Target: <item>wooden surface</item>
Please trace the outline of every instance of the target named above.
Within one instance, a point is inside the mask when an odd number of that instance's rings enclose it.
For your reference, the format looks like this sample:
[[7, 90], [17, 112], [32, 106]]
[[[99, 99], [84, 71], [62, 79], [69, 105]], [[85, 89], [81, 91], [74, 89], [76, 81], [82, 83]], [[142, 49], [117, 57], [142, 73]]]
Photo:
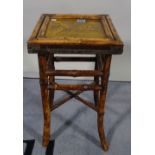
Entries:
[[[29, 40], [28, 41], [28, 52], [31, 53], [47, 52], [60, 53], [84, 53], [85, 50], [86, 52], [87, 53], [93, 53], [114, 54], [118, 54], [122, 53], [123, 49], [123, 44], [109, 16], [110, 15], [53, 15], [45, 14], [40, 17], [40, 18]], [[107, 47], [111, 47], [108, 50]], [[50, 50], [53, 49], [52, 51]], [[97, 50], [96, 52], [94, 51]]]

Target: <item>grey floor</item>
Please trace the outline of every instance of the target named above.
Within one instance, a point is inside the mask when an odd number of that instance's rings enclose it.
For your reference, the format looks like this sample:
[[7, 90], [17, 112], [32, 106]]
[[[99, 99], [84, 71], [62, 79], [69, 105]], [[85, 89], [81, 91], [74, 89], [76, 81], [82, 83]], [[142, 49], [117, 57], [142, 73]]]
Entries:
[[[84, 105], [73, 99], [63, 105], [54, 111], [51, 116], [51, 140], [55, 140], [54, 151], [53, 155], [104, 155], [102, 154], [111, 155], [130, 155], [131, 153], [131, 108], [130, 99], [131, 97], [130, 82], [109, 82], [108, 92], [106, 105], [105, 122], [105, 130], [110, 147], [109, 151], [105, 152], [101, 149], [97, 129], [97, 118], [96, 113]], [[24, 83], [23, 87], [24, 95], [23, 99], [24, 103], [24, 109], [23, 113], [24, 117], [23, 131], [24, 135], [23, 136], [24, 140], [28, 140], [35, 139], [35, 144], [33, 150], [33, 155], [44, 155], [46, 150], [41, 146], [42, 134], [43, 118], [41, 101], [40, 92], [39, 81], [36, 79], [24, 79]], [[83, 92], [80, 96], [86, 99], [93, 101], [93, 97], [92, 92]], [[61, 91], [57, 91], [55, 94], [55, 100], [61, 98], [66, 94]], [[82, 82], [80, 81], [72, 81], [60, 80], [56, 82], [68, 83], [69, 82], [77, 83]], [[24, 149], [27, 147], [24, 143]], [[84, 83], [85, 81], [81, 81]]]

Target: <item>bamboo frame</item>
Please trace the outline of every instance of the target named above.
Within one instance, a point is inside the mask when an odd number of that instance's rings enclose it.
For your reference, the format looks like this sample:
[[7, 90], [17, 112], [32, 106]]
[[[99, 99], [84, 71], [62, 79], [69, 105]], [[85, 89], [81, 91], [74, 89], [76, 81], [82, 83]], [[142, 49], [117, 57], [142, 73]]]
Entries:
[[102, 76], [102, 72], [100, 71], [85, 70], [58, 70], [50, 71], [52, 70], [47, 70], [46, 73], [47, 75], [52, 76], [70, 76], [74, 77], [87, 76]]
[[[104, 131], [104, 121], [105, 105], [107, 89], [112, 54], [121, 54], [123, 51], [123, 43], [120, 38], [109, 16], [107, 15], [75, 15], [69, 14], [65, 15], [47, 14], [43, 14], [40, 18], [31, 36], [28, 41], [28, 53], [37, 53], [38, 55], [41, 93], [43, 109], [44, 118], [43, 141], [43, 146], [47, 146], [49, 142], [50, 136], [50, 122], [51, 116], [50, 112], [54, 110], [68, 101], [73, 98], [77, 99], [81, 103], [96, 111], [97, 113], [98, 132], [102, 148], [106, 151], [108, 150], [108, 145]], [[52, 39], [45, 36], [49, 22], [51, 18], [58, 19], [83, 19], [96, 20], [100, 21], [103, 32], [103, 37], [98, 37], [84, 38], [68, 37], [66, 36], [61, 39], [52, 38]], [[80, 61], [95, 62], [95, 70], [55, 70], [54, 62], [60, 62], [65, 61], [67, 62], [74, 61]], [[94, 77], [94, 82], [91, 84], [59, 84], [55, 83], [55, 76], [71, 76], [75, 77], [82, 76], [90, 76]], [[72, 54], [96, 54], [96, 57], [54, 57], [55, 53]], [[83, 91], [87, 91], [91, 89], [94, 93], [94, 98], [95, 104], [91, 103], [91, 102], [84, 99], [79, 96]], [[69, 96], [64, 97], [64, 99], [58, 102], [54, 103], [54, 92], [57, 90], [61, 90], [67, 92]], [[71, 90], [77, 90], [76, 93], [71, 92]]]
[[48, 85], [48, 89], [59, 90], [81, 90], [85, 91], [90, 90], [101, 90], [102, 88], [103, 87], [93, 84], [76, 84], [72, 85], [68, 84], [56, 84], [56, 83], [52, 85]]
[[[106, 151], [108, 150], [108, 143], [107, 143], [104, 131], [104, 123], [103, 119], [105, 106], [105, 103], [107, 88], [109, 74], [111, 59], [111, 55], [106, 55], [102, 56], [100, 55], [96, 55], [95, 60], [95, 70], [93, 71], [73, 70], [70, 71], [66, 70], [55, 70], [54, 63], [55, 57], [54, 59], [54, 54], [49, 54], [48, 56], [43, 55], [39, 55], [39, 60], [41, 83], [42, 97], [43, 101], [44, 117], [44, 127], [43, 146], [47, 146], [49, 141], [50, 125], [50, 111], [52, 111], [59, 107], [71, 99], [74, 98], [79, 101], [93, 110], [97, 112], [98, 119], [98, 130], [102, 148]], [[54, 77], [58, 75], [63, 76], [69, 76], [67, 75], [74, 76], [83, 76], [81, 75], [90, 76], [90, 75], [94, 76], [94, 82], [90, 84], [61, 84], [55, 83]], [[84, 99], [79, 96], [83, 91], [87, 91], [88, 90], [93, 90], [94, 92], [94, 98], [95, 104], [91, 103], [91, 102]], [[70, 96], [65, 96], [61, 101], [54, 103], [53, 104], [54, 96], [54, 92], [57, 90], [62, 90], [66, 92]], [[74, 93], [69, 90], [80, 90], [75, 93]], [[101, 76], [101, 85], [99, 79]], [[66, 61], [71, 59], [66, 58]], [[63, 56], [62, 58], [58, 60], [63, 60]]]
[[76, 100], [80, 101], [80, 103], [82, 103], [92, 109], [96, 111], [97, 113], [97, 108], [92, 104], [94, 103], [90, 103], [92, 102], [86, 100], [82, 98], [77, 95], [76, 95], [70, 91], [66, 90], [68, 91], [64, 91], [66, 92], [70, 95], [74, 97]]
[[82, 91], [78, 91], [72, 95], [62, 98], [64, 99], [60, 101], [55, 103], [51, 108], [51, 111], [55, 110], [57, 108], [65, 103], [76, 96], [82, 93]]

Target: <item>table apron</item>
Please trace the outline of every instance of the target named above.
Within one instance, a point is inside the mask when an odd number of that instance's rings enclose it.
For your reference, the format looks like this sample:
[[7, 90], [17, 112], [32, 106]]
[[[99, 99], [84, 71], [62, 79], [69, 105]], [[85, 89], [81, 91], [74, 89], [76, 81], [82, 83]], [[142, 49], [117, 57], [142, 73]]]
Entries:
[[98, 49], [97, 47], [95, 48], [90, 49], [86, 48], [80, 48], [82, 49], [76, 48], [78, 49], [74, 48], [76, 49], [72, 48], [54, 48], [50, 47], [34, 46], [28, 46], [28, 53], [47, 53], [62, 54], [121, 54], [123, 51], [122, 47], [115, 46], [107, 47], [106, 47], [102, 49]]

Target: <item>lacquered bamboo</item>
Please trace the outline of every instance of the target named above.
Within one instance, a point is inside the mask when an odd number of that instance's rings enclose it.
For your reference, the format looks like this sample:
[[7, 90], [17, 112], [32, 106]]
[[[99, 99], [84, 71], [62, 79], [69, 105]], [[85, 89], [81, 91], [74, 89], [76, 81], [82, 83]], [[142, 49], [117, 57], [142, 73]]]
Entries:
[[101, 73], [103, 72], [99, 71], [94, 70], [96, 71], [90, 70], [47, 70], [46, 73], [46, 75], [53, 76], [70, 76], [75, 77], [84, 76], [88, 77], [89, 76], [100, 76], [103, 74]]
[[40, 80], [41, 95], [42, 99], [43, 110], [44, 118], [43, 135], [43, 143], [42, 141], [43, 146], [47, 146], [49, 142], [50, 136], [50, 96], [49, 98], [50, 94], [49, 95], [50, 90], [48, 89], [47, 88], [48, 78], [45, 73], [46, 68], [47, 64], [47, 60], [45, 55], [38, 55], [39, 66]]
[[[43, 141], [43, 146], [47, 146], [49, 142], [50, 136], [50, 121], [51, 117], [50, 112], [55, 109], [62, 105], [70, 99], [74, 98], [86, 105], [97, 112], [97, 117], [98, 131], [101, 143], [103, 150], [108, 151], [108, 145], [105, 134], [104, 129], [104, 121], [105, 105], [107, 90], [108, 83], [108, 79], [110, 72], [110, 67], [112, 54], [121, 54], [123, 51], [123, 43], [120, 38], [109, 16], [107, 15], [77, 15], [69, 14], [65, 15], [49, 14], [42, 15], [35, 28], [27, 44], [28, 48], [28, 53], [38, 53], [39, 66], [40, 84], [44, 118]], [[73, 61], [74, 62], [95, 62], [95, 70], [55, 70], [54, 62], [63, 62], [61, 61], [69, 62]], [[90, 76], [94, 77], [94, 83], [90, 84], [59, 84], [55, 83], [55, 76], [71, 76], [75, 77], [82, 76]], [[95, 105], [89, 101], [85, 100], [78, 95], [83, 92], [83, 91], [93, 90], [94, 94]], [[67, 91], [70, 96], [65, 96], [62, 100], [53, 104], [54, 96], [54, 92], [57, 90]], [[54, 56], [54, 54], [81, 54], [80, 56], [76, 57], [66, 56], [68, 57], [58, 56]], [[81, 57], [82, 54], [86, 54], [96, 55], [96, 57]], [[56, 29], [52, 28], [53, 23], [50, 22], [60, 21], [55, 26]], [[69, 90], [79, 90], [78, 92], [74, 93]], [[77, 34], [77, 30], [82, 29], [79, 33], [79, 35]], [[65, 23], [69, 20], [74, 22]], [[85, 21], [81, 23], [78, 21]], [[89, 32], [92, 30], [92, 33]], [[76, 25], [74, 25], [76, 21]], [[87, 25], [80, 25], [85, 24]]]
[[74, 93], [74, 95], [70, 96], [72, 95], [63, 97], [63, 100], [60, 101], [55, 103], [51, 108], [51, 112], [52, 111], [54, 110], [65, 103], [76, 96], [76, 95], [80, 95], [78, 94], [82, 93], [82, 91], [77, 91], [79, 92]]
[[107, 151], [109, 147], [108, 143], [106, 139], [104, 128], [104, 119], [105, 105], [107, 90], [108, 81], [110, 69], [111, 59], [112, 56], [110, 55], [104, 55], [106, 56], [102, 56], [103, 68], [103, 75], [101, 79], [101, 83], [103, 88], [100, 92], [100, 97], [98, 105], [98, 120], [97, 118], [98, 124], [98, 131], [101, 143], [102, 148], [106, 151]]
[[102, 88], [102, 87], [97, 85], [91, 84], [76, 84], [72, 85], [68, 84], [53, 84], [55, 85], [50, 85], [49, 84], [48, 89], [61, 90], [80, 90], [84, 91], [89, 90], [101, 90]]
[[77, 95], [73, 95], [75, 94], [69, 91], [65, 91], [70, 95], [75, 97], [74, 98], [78, 100], [78, 102], [79, 100], [81, 104], [82, 103], [87, 106], [96, 111], [97, 113], [97, 109], [94, 105], [94, 104], [89, 101], [86, 100]]

